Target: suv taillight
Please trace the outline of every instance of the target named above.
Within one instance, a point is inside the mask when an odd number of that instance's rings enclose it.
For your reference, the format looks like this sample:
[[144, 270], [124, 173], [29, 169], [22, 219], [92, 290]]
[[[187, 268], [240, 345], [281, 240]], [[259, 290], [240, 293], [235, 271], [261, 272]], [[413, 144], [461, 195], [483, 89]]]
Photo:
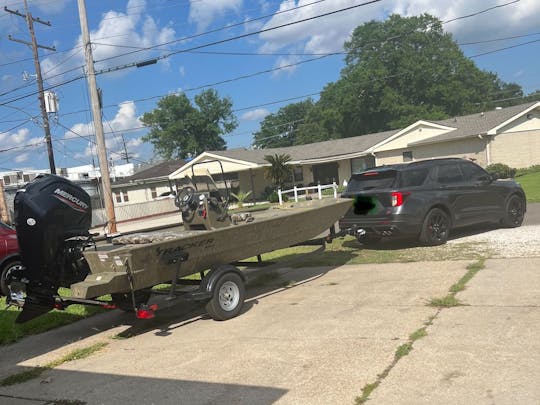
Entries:
[[392, 192], [391, 195], [391, 203], [393, 207], [398, 207], [402, 205], [406, 199], [410, 194], [410, 192]]

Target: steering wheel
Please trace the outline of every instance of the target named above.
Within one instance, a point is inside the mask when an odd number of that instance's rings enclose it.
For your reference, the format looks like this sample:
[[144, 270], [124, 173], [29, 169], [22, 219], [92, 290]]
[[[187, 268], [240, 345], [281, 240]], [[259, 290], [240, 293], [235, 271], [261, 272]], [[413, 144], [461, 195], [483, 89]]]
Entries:
[[186, 186], [178, 194], [175, 199], [175, 205], [183, 212], [188, 212], [194, 200], [195, 189], [190, 186]]

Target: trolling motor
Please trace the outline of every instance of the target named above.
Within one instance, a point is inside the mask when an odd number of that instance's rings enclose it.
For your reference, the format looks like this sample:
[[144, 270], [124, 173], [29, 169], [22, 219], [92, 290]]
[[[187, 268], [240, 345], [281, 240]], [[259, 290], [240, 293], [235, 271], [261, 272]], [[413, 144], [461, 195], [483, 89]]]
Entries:
[[22, 311], [17, 318], [16, 323], [22, 323], [41, 315], [55, 307], [57, 291], [59, 287], [68, 287], [72, 284], [83, 280], [89, 272], [89, 267], [82, 254], [86, 248], [95, 244], [89, 232], [91, 224], [91, 205], [90, 196], [79, 186], [60, 176], [46, 174], [38, 176], [23, 189], [17, 191], [14, 201], [15, 223], [23, 267], [18, 282], [25, 284], [26, 296]]

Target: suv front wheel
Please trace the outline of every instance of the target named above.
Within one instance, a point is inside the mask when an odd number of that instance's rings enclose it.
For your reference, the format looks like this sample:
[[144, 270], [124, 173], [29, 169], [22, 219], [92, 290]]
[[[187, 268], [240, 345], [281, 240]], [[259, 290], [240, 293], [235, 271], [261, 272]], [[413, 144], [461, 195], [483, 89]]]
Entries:
[[440, 208], [432, 208], [425, 217], [422, 227], [419, 240], [422, 243], [426, 245], [433, 246], [445, 244], [449, 236], [450, 224], [450, 220], [448, 214]]
[[511, 195], [506, 204], [505, 215], [501, 221], [504, 226], [510, 228], [519, 227], [522, 223], [524, 218], [525, 208], [525, 203], [523, 198], [515, 194]]

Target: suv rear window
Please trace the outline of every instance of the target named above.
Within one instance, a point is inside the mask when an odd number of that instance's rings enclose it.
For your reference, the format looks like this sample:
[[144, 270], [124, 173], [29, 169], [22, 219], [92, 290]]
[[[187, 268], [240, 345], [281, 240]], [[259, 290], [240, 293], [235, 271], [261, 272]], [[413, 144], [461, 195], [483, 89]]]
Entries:
[[427, 177], [429, 170], [426, 168], [421, 168], [417, 169], [406, 170], [402, 171], [400, 177], [400, 187], [408, 187], [421, 186], [425, 181]]
[[374, 170], [357, 174], [353, 174], [347, 187], [347, 192], [357, 192], [366, 190], [391, 188], [393, 185], [397, 174], [396, 170], [386, 170], [380, 171]]

